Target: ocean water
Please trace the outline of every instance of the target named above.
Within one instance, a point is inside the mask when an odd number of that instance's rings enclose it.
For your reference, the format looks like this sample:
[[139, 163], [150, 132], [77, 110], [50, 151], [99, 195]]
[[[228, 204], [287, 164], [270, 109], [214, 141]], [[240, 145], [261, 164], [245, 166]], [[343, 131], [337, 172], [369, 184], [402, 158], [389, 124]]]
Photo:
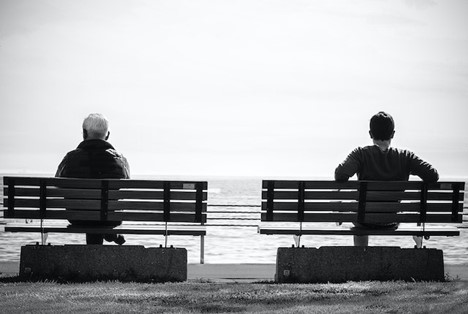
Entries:
[[[293, 236], [280, 236], [260, 235], [254, 225], [260, 224], [259, 214], [261, 199], [261, 178], [189, 178], [171, 177], [170, 179], [207, 180], [209, 189], [208, 198], [208, 224], [241, 224], [245, 226], [207, 226], [207, 235], [205, 239], [205, 263], [275, 263], [277, 248], [294, 244]], [[444, 253], [444, 259], [447, 264], [468, 265], [468, 222], [460, 225], [461, 237], [432, 237], [424, 242], [425, 247], [442, 249]], [[5, 233], [0, 223], [0, 261], [19, 261], [20, 246], [40, 242], [40, 235], [27, 233]], [[167, 244], [176, 247], [185, 247], [188, 252], [188, 263], [200, 263], [200, 237], [184, 236], [170, 236]], [[302, 236], [301, 245], [312, 247], [343, 245], [353, 245], [352, 236]], [[414, 247], [414, 243], [411, 237], [374, 236], [370, 238], [369, 245], [384, 246]], [[126, 235], [126, 245], [143, 245], [147, 247], [157, 247], [164, 244], [164, 236], [158, 236]], [[56, 244], [85, 244], [85, 238], [84, 234], [48, 234], [47, 243]], [[236, 215], [254, 220], [231, 221], [215, 220], [220, 215], [213, 212], [227, 210], [241, 211], [245, 213]], [[159, 177], [153, 179], [168, 179]]]

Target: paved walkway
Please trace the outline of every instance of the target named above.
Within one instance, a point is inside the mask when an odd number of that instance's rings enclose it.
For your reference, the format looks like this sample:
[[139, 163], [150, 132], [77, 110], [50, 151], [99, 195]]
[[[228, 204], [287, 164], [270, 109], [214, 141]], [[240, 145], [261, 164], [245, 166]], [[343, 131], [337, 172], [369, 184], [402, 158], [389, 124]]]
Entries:
[[274, 281], [275, 271], [275, 264], [202, 264], [204, 265], [196, 264], [188, 264], [188, 280], [207, 280], [219, 282], [247, 282], [270, 281]]
[[[188, 280], [204, 281], [211, 282], [247, 282], [270, 281], [274, 280], [275, 270], [275, 264], [188, 264]], [[468, 265], [445, 265], [445, 272], [450, 279], [468, 281]], [[0, 276], [13, 276], [17, 274], [19, 270], [19, 262], [0, 262]]]

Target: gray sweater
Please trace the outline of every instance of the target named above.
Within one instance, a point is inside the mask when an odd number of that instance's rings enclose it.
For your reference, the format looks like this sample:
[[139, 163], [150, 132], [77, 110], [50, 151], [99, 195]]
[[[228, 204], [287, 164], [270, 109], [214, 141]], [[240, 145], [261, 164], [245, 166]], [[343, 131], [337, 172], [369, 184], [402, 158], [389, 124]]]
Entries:
[[439, 178], [438, 172], [428, 163], [422, 160], [413, 153], [409, 151], [395, 148], [390, 148], [383, 152], [377, 145], [371, 145], [373, 146], [359, 147], [352, 151], [348, 156], [335, 170], [335, 181], [346, 181], [356, 173], [359, 180], [399, 181], [407, 181], [410, 175], [415, 175], [420, 177], [423, 181], [430, 182], [437, 182]]

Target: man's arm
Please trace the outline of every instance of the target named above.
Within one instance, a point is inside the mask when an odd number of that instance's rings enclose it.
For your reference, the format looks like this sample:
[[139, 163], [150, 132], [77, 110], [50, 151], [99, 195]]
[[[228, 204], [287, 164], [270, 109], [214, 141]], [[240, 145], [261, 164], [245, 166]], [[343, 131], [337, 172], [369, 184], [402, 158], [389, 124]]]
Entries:
[[430, 164], [424, 161], [412, 153], [411, 152], [410, 174], [419, 176], [423, 181], [428, 182], [437, 182], [439, 179], [439, 175], [436, 169]]
[[67, 156], [69, 155], [66, 155], [61, 162], [58, 167], [56, 172], [55, 177], [63, 177], [64, 175], [65, 168], [67, 163]]
[[347, 158], [340, 164], [338, 166], [335, 170], [335, 180], [338, 181], [343, 182], [348, 181], [350, 177], [354, 176], [358, 171], [360, 167], [359, 154], [359, 148], [357, 148], [347, 156]]
[[130, 179], [130, 167], [128, 162], [126, 158], [122, 156], [122, 162], [124, 177], [124, 179]]

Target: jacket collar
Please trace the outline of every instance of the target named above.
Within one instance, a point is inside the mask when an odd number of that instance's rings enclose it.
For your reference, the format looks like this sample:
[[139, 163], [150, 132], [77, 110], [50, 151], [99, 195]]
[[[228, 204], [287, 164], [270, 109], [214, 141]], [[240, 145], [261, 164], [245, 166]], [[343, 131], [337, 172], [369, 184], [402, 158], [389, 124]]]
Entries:
[[103, 149], [105, 150], [110, 149], [114, 149], [114, 147], [108, 142], [104, 140], [98, 139], [91, 139], [89, 140], [85, 140], [80, 143], [77, 148], [80, 149]]

